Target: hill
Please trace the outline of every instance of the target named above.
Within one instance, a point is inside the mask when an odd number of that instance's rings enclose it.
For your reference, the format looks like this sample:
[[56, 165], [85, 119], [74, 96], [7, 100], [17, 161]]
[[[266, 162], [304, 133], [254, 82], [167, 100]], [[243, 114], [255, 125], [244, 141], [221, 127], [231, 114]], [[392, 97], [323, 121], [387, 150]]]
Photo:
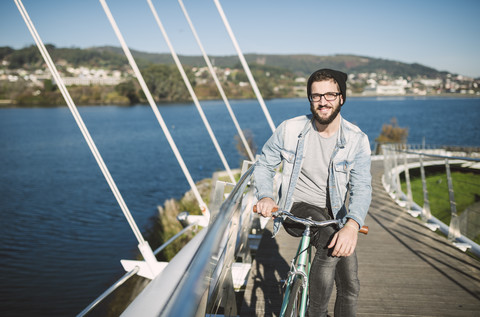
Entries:
[[[385, 74], [394, 77], [400, 76], [409, 77], [415, 77], [434, 78], [443, 77], [449, 73], [441, 71], [416, 63], [410, 64], [384, 59], [353, 55], [333, 55], [325, 56], [301, 54], [297, 55], [246, 54], [244, 55], [249, 64], [257, 64], [284, 69], [299, 76], [308, 76], [314, 70], [320, 68], [332, 68], [355, 74], [362, 73], [372, 73]], [[161, 54], [148, 53], [132, 50], [132, 54], [141, 61], [162, 64], [173, 64], [173, 60], [170, 54], [165, 53]], [[236, 55], [230, 56], [210, 56], [210, 58], [215, 65], [223, 68], [227, 67], [232, 68], [238, 67], [239, 61]], [[191, 56], [179, 55], [183, 64], [195, 67], [201, 67], [206, 65], [202, 56]], [[90, 50], [123, 54], [121, 48], [113, 47], [97, 47], [88, 49]]]
[[[304, 80], [314, 70], [321, 68], [332, 68], [341, 70], [353, 76], [349, 79], [349, 90], [352, 95], [434, 95], [458, 93], [464, 95], [480, 95], [480, 81], [440, 71], [418, 64], [409, 64], [391, 60], [352, 55], [334, 55], [328, 56], [298, 55], [246, 54], [245, 57], [250, 66], [254, 78], [264, 99], [304, 97], [306, 92]], [[52, 45], [46, 45], [71, 94], [78, 104], [129, 104], [146, 103], [146, 98], [138, 82], [134, 77], [129, 64], [121, 48], [108, 46], [83, 49], [77, 48], [57, 48]], [[54, 105], [63, 104], [63, 98], [45, 66], [43, 59], [35, 45], [18, 50], [8, 47], [0, 47], [0, 103], [4, 105]], [[157, 54], [131, 50], [154, 99], [163, 103], [191, 101], [191, 97], [169, 53]], [[237, 56], [210, 56], [212, 63], [218, 67], [216, 71], [227, 96], [234, 99], [256, 98]], [[220, 94], [209, 73], [202, 56], [184, 56], [179, 57], [198, 98], [203, 99], [221, 99]]]
[[[283, 69], [298, 76], [306, 76], [316, 69], [326, 67], [342, 70], [350, 74], [367, 73], [383, 74], [394, 77], [402, 76], [414, 78], [418, 77], [427, 78], [443, 78], [449, 73], [440, 71], [416, 63], [410, 64], [384, 59], [352, 55], [331, 55], [327, 56], [309, 55], [279, 55], [257, 54], [244, 54], [248, 63]], [[52, 45], [46, 45], [55, 60], [63, 60], [75, 66], [103, 67], [108, 68], [128, 67], [126, 59], [121, 48], [108, 46], [83, 49], [77, 48], [57, 48]], [[7, 47], [0, 47], [0, 60], [7, 60], [10, 69], [23, 68], [27, 64], [34, 67], [43, 63], [36, 47], [31, 46], [17, 50]], [[153, 64], [174, 64], [173, 60], [169, 53], [150, 53], [131, 50], [140, 68]], [[225, 68], [239, 68], [239, 60], [236, 55], [230, 56], [209, 56], [215, 66]], [[202, 56], [196, 56], [178, 55], [183, 64], [192, 67], [204, 67], [205, 63]]]

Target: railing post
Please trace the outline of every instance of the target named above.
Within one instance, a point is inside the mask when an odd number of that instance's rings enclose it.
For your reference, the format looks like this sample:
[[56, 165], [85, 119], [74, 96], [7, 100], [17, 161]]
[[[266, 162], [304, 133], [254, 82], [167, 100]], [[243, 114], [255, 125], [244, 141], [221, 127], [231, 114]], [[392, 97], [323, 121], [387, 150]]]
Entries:
[[241, 173], [240, 175], [243, 175], [254, 163], [255, 165], [255, 161], [250, 161], [244, 160], [242, 164]]
[[221, 205], [225, 199], [225, 192], [228, 186], [232, 187], [235, 185], [233, 184], [222, 181], [217, 181], [214, 188], [211, 203], [211, 216], [209, 222], [210, 223], [212, 223], [218, 214]]
[[384, 154], [384, 170], [385, 168], [384, 175], [384, 179], [387, 191], [390, 195], [391, 192], [392, 184], [391, 178], [392, 170], [390, 162], [391, 145], [384, 144], [382, 149]]
[[390, 144], [389, 147], [389, 156], [388, 160], [389, 174], [389, 194], [394, 198], [393, 194], [394, 192], [395, 187], [394, 176], [394, 163], [393, 165], [394, 159], [394, 148], [392, 144]]
[[[412, 194], [410, 177], [409, 172], [407, 156], [407, 152], [404, 152], [404, 170], [406, 183], [407, 191], [407, 200], [406, 204], [407, 212], [412, 213], [412, 207], [413, 199]], [[419, 216], [417, 211], [415, 216]]]
[[387, 184], [388, 182], [388, 174], [387, 157], [387, 152], [386, 145], [384, 144], [380, 144], [381, 148], [381, 151], [383, 155], [383, 159], [384, 173], [384, 183]]
[[454, 191], [450, 168], [448, 158], [446, 158], [445, 163], [447, 178], [448, 187], [450, 204], [451, 210], [451, 218], [449, 227], [448, 238], [451, 241], [453, 241], [461, 235], [460, 230], [459, 222], [454, 195]]
[[394, 146], [393, 157], [394, 163], [394, 167], [395, 173], [393, 181], [392, 179], [394, 186], [395, 198], [398, 199], [400, 199], [401, 186], [399, 174], [398, 169], [398, 160], [397, 162], [398, 149], [399, 145], [397, 144], [395, 145]]
[[429, 201], [426, 178], [424, 165], [423, 162], [423, 155], [421, 154], [420, 153], [419, 158], [421, 175], [423, 192], [424, 201], [421, 215], [422, 219], [426, 222], [427, 220], [431, 218], [431, 212], [429, 202]]

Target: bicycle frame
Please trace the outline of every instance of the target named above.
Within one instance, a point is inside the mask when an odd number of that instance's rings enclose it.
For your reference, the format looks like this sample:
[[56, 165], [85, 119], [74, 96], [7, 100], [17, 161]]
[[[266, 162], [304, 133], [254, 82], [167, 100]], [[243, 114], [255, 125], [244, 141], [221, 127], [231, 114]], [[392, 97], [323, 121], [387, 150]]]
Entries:
[[[300, 278], [302, 282], [302, 292], [300, 302], [296, 316], [304, 317], [308, 306], [308, 282], [310, 271], [311, 258], [310, 233], [311, 226], [316, 227], [323, 227], [331, 225], [340, 226], [341, 221], [337, 219], [334, 220], [314, 221], [310, 218], [300, 218], [295, 216], [289, 212], [285, 211], [279, 211], [276, 207], [273, 211], [272, 216], [275, 217], [285, 216], [294, 221], [305, 225], [305, 229], [303, 233], [295, 256], [292, 261], [286, 282], [286, 288], [281, 308], [280, 317], [284, 317], [287, 309], [292, 307], [289, 304], [291, 293], [296, 281]], [[368, 227], [364, 226], [359, 231], [360, 233], [367, 234], [368, 232]], [[257, 212], [257, 208], [255, 204], [252, 211]]]
[[295, 257], [292, 260], [291, 266], [288, 277], [286, 281], [286, 288], [281, 308], [280, 317], [285, 316], [285, 311], [287, 307], [291, 290], [294, 282], [296, 278], [302, 278], [303, 288], [298, 316], [305, 316], [308, 305], [308, 281], [310, 270], [311, 259], [310, 232], [310, 227], [307, 225], [300, 241]]

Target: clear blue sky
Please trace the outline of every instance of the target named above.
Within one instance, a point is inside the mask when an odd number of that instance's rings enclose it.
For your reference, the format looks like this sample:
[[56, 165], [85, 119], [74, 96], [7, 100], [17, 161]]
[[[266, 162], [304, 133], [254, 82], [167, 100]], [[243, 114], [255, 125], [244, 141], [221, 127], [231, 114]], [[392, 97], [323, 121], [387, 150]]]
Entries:
[[[352, 54], [420, 64], [438, 69], [480, 78], [480, 1], [474, 0], [396, 0], [344, 0], [340, 1], [302, 0], [220, 0], [241, 48], [244, 53], [286, 54], [313, 54], [317, 55]], [[120, 46], [98, 0], [23, 0], [24, 4], [43, 41], [61, 47], [86, 47], [106, 45]], [[150, 52], [162, 53], [170, 52], [145, 0], [109, 0], [108, 4], [130, 48]], [[209, 55], [235, 55], [235, 50], [212, 0], [183, 0], [205, 48]], [[178, 4], [177, 0], [153, 0], [159, 15], [178, 54], [193, 55], [201, 54]], [[0, 0], [0, 45], [20, 48], [34, 43], [13, 0]]]

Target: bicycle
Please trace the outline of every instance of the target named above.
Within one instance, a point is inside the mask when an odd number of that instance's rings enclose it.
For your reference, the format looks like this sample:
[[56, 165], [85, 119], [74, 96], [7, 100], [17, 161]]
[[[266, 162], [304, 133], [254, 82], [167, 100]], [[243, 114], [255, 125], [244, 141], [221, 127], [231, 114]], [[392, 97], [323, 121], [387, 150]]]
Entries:
[[[280, 317], [305, 316], [308, 305], [308, 284], [311, 260], [311, 253], [310, 236], [311, 228], [316, 227], [318, 228], [333, 225], [338, 226], [342, 220], [335, 220], [315, 221], [311, 219], [297, 217], [286, 211], [273, 210], [272, 217], [280, 217], [284, 216], [292, 220], [305, 226], [296, 254], [292, 260], [291, 265], [285, 284], [285, 291], [280, 313]], [[358, 232], [368, 234], [368, 226], [363, 226]], [[256, 206], [252, 209], [256, 212]]]

